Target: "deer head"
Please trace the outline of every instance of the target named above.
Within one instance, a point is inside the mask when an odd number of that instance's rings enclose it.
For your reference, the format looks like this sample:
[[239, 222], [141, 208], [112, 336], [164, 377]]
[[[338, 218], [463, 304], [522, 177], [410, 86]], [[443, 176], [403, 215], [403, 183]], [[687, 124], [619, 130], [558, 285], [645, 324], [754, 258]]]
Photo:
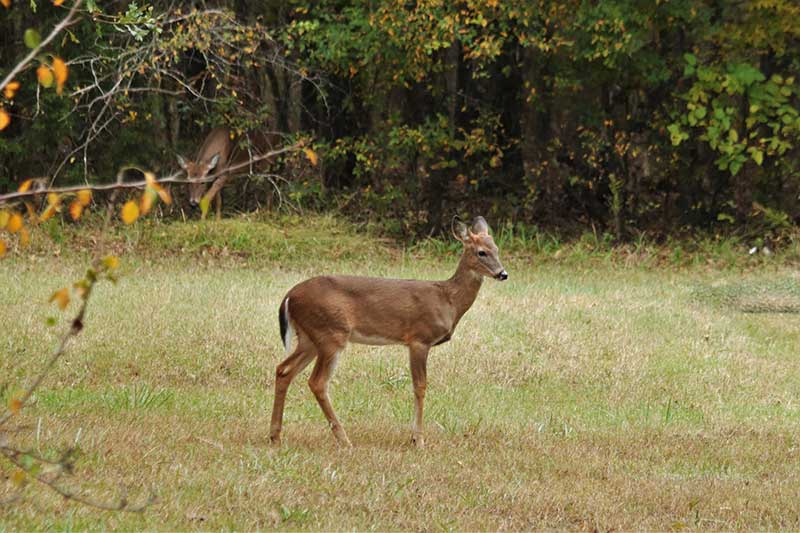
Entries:
[[183, 157], [179, 155], [177, 157], [178, 163], [186, 172], [187, 178], [190, 182], [189, 187], [189, 201], [191, 206], [195, 207], [199, 205], [200, 201], [210, 185], [210, 182], [204, 180], [212, 173], [219, 161], [220, 155], [217, 153], [209, 158], [200, 160], [196, 162], [188, 161]]
[[460, 221], [456, 221], [452, 228], [455, 238], [462, 242], [464, 246], [462, 261], [466, 263], [469, 269], [478, 275], [492, 277], [501, 281], [506, 280], [509, 276], [499, 260], [499, 251], [490, 234], [489, 226], [483, 217], [477, 216], [470, 227]]

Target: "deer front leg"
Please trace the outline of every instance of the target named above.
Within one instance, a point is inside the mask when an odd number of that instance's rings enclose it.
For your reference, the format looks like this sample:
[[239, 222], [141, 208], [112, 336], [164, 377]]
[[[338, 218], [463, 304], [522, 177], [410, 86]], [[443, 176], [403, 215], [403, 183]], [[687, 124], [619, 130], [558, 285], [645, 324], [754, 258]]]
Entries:
[[215, 196], [216, 218], [217, 220], [221, 220], [222, 214], [221, 216], [222, 200], [222, 190], [220, 189]]
[[430, 347], [423, 344], [412, 344], [410, 347], [410, 365], [415, 397], [415, 417], [413, 431], [412, 442], [419, 448], [424, 447], [423, 428], [423, 412], [424, 400], [427, 383], [427, 373], [426, 368], [427, 358]]

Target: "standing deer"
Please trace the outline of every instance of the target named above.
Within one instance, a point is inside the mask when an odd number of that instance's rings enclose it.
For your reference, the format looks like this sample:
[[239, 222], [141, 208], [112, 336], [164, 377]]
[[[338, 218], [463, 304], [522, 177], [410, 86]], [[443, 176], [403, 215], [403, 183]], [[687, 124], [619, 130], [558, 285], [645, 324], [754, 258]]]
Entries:
[[228, 174], [222, 174], [215, 180], [213, 186], [205, 179], [209, 176], [228, 168], [234, 146], [229, 129], [221, 127], [212, 129], [201, 146], [193, 161], [187, 161], [183, 156], [177, 155], [178, 162], [185, 171], [190, 182], [189, 189], [189, 203], [194, 207], [198, 206], [206, 192], [213, 193], [212, 197], [215, 201], [217, 218], [221, 218], [221, 188], [228, 179]]
[[311, 278], [294, 286], [282, 300], [279, 310], [280, 333], [288, 354], [291, 348], [294, 331], [297, 335], [297, 345], [292, 354], [277, 366], [274, 403], [271, 420], [270, 437], [272, 443], [279, 444], [286, 393], [294, 377], [316, 358], [316, 362], [308, 382], [337, 440], [346, 447], [351, 444], [333, 409], [328, 393], [328, 386], [339, 356], [348, 342], [372, 345], [402, 344], [409, 348], [411, 373], [415, 397], [415, 416], [412, 441], [418, 448], [423, 446], [423, 406], [426, 389], [426, 363], [430, 348], [450, 340], [459, 321], [475, 300], [485, 276], [505, 281], [509, 276], [498, 258], [498, 249], [489, 233], [489, 228], [483, 217], [477, 217], [470, 228], [458, 221], [453, 229], [454, 236], [463, 243], [463, 253], [454, 275], [446, 281], [401, 280], [350, 276], [324, 276]]

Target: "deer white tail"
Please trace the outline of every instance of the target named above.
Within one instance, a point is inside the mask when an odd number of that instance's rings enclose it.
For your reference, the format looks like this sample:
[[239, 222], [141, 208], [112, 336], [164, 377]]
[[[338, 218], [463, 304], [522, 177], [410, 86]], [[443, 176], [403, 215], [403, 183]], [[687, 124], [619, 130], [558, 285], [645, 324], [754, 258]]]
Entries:
[[293, 330], [289, 312], [289, 299], [287, 296], [283, 301], [279, 311], [279, 321], [281, 337], [287, 354], [290, 353], [292, 345]]

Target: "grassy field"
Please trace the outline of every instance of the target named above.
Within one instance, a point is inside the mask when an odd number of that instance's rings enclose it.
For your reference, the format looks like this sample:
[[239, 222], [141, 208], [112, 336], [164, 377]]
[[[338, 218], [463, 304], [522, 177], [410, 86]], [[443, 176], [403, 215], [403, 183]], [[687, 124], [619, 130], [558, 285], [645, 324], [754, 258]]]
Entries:
[[[152, 252], [128, 254], [119, 285], [100, 285], [90, 307], [87, 326], [20, 417], [26, 429], [11, 439], [47, 455], [76, 442], [81, 453], [71, 485], [97, 498], [113, 499], [123, 485], [132, 500], [156, 490], [160, 500], [142, 514], [102, 512], [65, 501], [32, 485], [24, 490], [22, 500], [0, 508], [0, 529], [493, 530], [548, 529], [800, 529], [800, 276], [794, 268], [771, 264], [745, 269], [645, 268], [607, 260], [555, 263], [520, 254], [506, 262], [509, 282], [487, 282], [450, 342], [433, 350], [429, 363], [425, 450], [410, 444], [413, 397], [404, 348], [350, 346], [340, 362], [331, 387], [332, 401], [355, 447], [338, 448], [305, 381], [308, 369], [290, 388], [281, 449], [267, 445], [275, 365], [284, 357], [278, 334], [277, 307], [286, 290], [309, 275], [334, 272], [433, 279], [449, 277], [457, 261], [456, 253], [396, 250], [325, 220], [283, 231], [234, 231], [209, 248], [209, 224], [147, 230]], [[46, 301], [53, 290], [81, 276], [81, 257], [56, 258], [37, 255], [0, 261], [0, 383], [21, 387], [36, 373], [66, 326], [46, 327], [46, 318], [60, 314]], [[11, 495], [10, 468], [1, 464], [0, 501]]]

